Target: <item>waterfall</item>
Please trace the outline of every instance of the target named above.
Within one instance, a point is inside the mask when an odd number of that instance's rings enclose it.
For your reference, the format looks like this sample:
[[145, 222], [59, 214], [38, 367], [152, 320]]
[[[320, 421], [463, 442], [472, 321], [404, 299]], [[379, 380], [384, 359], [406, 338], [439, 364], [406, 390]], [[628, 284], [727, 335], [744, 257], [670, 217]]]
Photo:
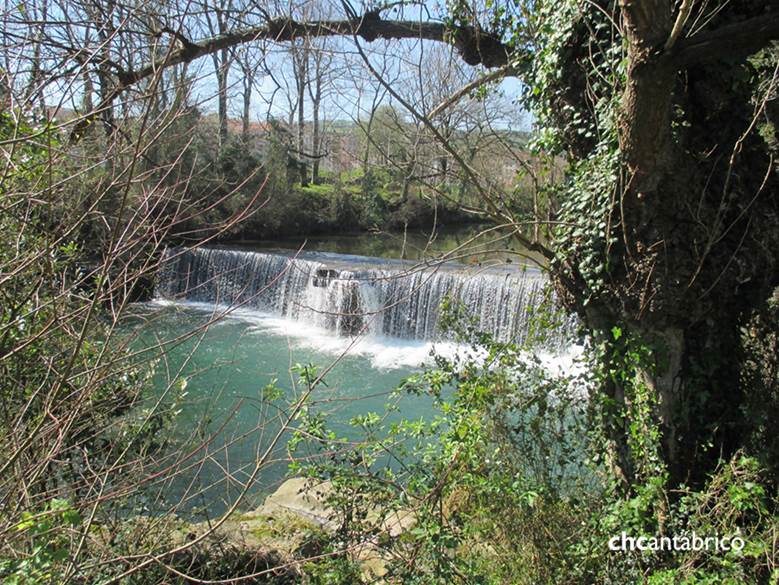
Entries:
[[[522, 341], [527, 337], [531, 324], [531, 312], [541, 301], [545, 278], [538, 270], [513, 266], [500, 269], [471, 269], [442, 264], [426, 267], [417, 264], [321, 253], [292, 256], [283, 254], [216, 248], [183, 249], [167, 249], [157, 278], [156, 295], [160, 298], [247, 307], [322, 327], [344, 336], [365, 332], [375, 335], [412, 339], [434, 340], [441, 337], [439, 326], [439, 307], [447, 295], [456, 303], [462, 303], [478, 330], [492, 334], [496, 339]], [[562, 331], [554, 336], [557, 344], [562, 343], [566, 332]]]

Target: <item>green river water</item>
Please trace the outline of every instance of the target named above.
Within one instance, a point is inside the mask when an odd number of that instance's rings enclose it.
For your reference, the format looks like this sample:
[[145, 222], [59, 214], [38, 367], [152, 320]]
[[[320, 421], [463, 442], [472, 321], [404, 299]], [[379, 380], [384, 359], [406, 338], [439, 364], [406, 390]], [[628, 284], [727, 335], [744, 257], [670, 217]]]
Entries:
[[[318, 385], [311, 396], [310, 411], [326, 413], [338, 435], [354, 435], [349, 421], [359, 413], [384, 411], [391, 391], [428, 358], [433, 347], [432, 343], [383, 339], [361, 339], [351, 346], [353, 339], [340, 339], [298, 323], [247, 311], [216, 317], [212, 307], [151, 303], [137, 307], [126, 327], [137, 335], [135, 347], [146, 347], [160, 340], [172, 340], [191, 334], [191, 338], [173, 343], [157, 364], [153, 380], [158, 397], [166, 393], [166, 403], [172, 403], [184, 380], [186, 394], [178, 407], [171, 450], [180, 450], [179, 474], [170, 482], [158, 483], [145, 493], [149, 510], [183, 501], [179, 508], [190, 512], [202, 507], [212, 516], [224, 510], [240, 492], [256, 462], [279, 429], [279, 413], [263, 399], [263, 389], [273, 381], [290, 401], [302, 392], [298, 374], [289, 371], [296, 364], [315, 365], [320, 371], [330, 367], [323, 384]], [[264, 467], [251, 486], [244, 507], [250, 507], [283, 479], [287, 471], [286, 434], [270, 458], [277, 461]], [[430, 400], [422, 397], [402, 398], [400, 413], [391, 414], [418, 417], [432, 414]], [[443, 351], [451, 350], [450, 344], [438, 344]]]
[[[336, 431], [347, 436], [355, 434], [348, 422], [356, 415], [372, 411], [383, 413], [391, 391], [428, 359], [434, 350], [450, 355], [455, 348], [452, 343], [364, 337], [356, 339], [339, 337], [301, 322], [248, 310], [237, 310], [225, 315], [210, 304], [157, 302], [136, 305], [122, 332], [131, 336], [136, 350], [167, 341], [164, 354], [151, 350], [147, 355], [158, 356], [153, 381], [156, 395], [169, 405], [185, 383], [184, 396], [178, 404], [169, 450], [178, 454], [160, 461], [158, 468], [173, 479], [149, 484], [138, 507], [155, 513], [175, 506], [178, 512], [196, 516], [199, 509], [213, 517], [227, 509], [250, 479], [250, 473], [279, 429], [279, 413], [262, 400], [263, 388], [274, 382], [289, 401], [301, 392], [298, 375], [290, 371], [295, 364], [312, 364], [320, 370], [331, 368], [323, 384], [314, 389], [310, 411], [326, 413]], [[310, 250], [400, 258], [431, 257], [452, 249], [471, 238], [478, 228], [470, 227], [457, 232], [440, 235], [430, 242], [426, 234], [398, 234], [342, 236], [310, 240], [305, 249]], [[240, 508], [250, 508], [284, 479], [289, 465], [285, 448], [289, 433], [282, 436], [268, 463], [252, 481]], [[431, 416], [431, 401], [424, 397], [405, 397], [390, 418]], [[296, 248], [301, 241], [261, 242], [254, 248]], [[471, 249], [463, 260], [476, 262], [476, 255], [497, 245], [489, 237], [482, 248]]]

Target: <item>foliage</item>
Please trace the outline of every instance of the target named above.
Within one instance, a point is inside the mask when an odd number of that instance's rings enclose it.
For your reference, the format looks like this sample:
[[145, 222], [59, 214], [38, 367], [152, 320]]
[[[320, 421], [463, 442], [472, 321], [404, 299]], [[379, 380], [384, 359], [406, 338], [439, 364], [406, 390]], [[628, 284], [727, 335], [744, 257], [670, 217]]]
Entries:
[[[86, 532], [93, 523], [113, 516], [123, 505], [121, 498], [102, 495], [119, 492], [132, 493], [133, 474], [166, 447], [166, 431], [177, 413], [175, 389], [170, 400], [148, 402], [149, 380], [155, 364], [136, 359], [114, 335], [115, 317], [144, 274], [142, 266], [153, 252], [127, 240], [119, 253], [110, 246], [116, 230], [142, 230], [140, 226], [120, 217], [121, 204], [104, 214], [100, 208], [122, 191], [108, 186], [99, 195], [96, 191], [105, 177], [103, 171], [84, 172], [73, 185], [66, 180], [72, 170], [69, 160], [59, 161], [63, 146], [59, 132], [50, 125], [29, 123], [20, 112], [3, 112], [0, 122], [0, 140], [11, 140], [0, 185], [0, 280], [0, 431], [0, 491], [3, 503], [0, 512], [0, 579], [13, 583], [49, 583], [75, 570], [74, 558], [84, 552]], [[91, 190], [71, 198], [70, 188], [76, 189], [93, 181]]]
[[753, 422], [745, 441], [745, 447], [749, 453], [759, 460], [765, 469], [765, 474], [774, 486], [779, 486], [779, 441], [775, 426], [779, 416], [779, 323], [779, 299], [775, 296], [769, 300], [752, 315], [743, 330], [741, 350], [744, 364], [740, 373], [740, 382], [750, 391], [742, 408], [744, 417]]
[[[313, 465], [295, 468], [334, 485], [329, 502], [337, 511], [341, 523], [336, 536], [346, 544], [377, 537], [389, 571], [387, 577], [406, 583], [443, 583], [455, 579], [471, 582], [521, 582], [521, 576], [551, 570], [556, 563], [565, 563], [563, 541], [578, 527], [573, 511], [576, 502], [591, 502], [600, 490], [595, 474], [584, 472], [586, 454], [582, 429], [586, 415], [577, 396], [586, 380], [548, 375], [539, 359], [527, 354], [527, 348], [497, 343], [467, 324], [458, 326], [461, 309], [451, 306], [446, 322], [457, 328], [460, 338], [476, 344], [469, 356], [452, 360], [436, 357], [436, 366], [408, 379], [397, 391], [397, 395], [432, 400], [438, 414], [429, 420], [404, 418], [389, 423], [375, 412], [353, 418], [352, 425], [361, 438], [355, 451], [329, 450], [328, 445], [348, 440], [328, 430], [321, 417], [303, 420], [298, 444], [315, 437], [323, 458]], [[553, 519], [560, 540], [548, 539], [540, 526]], [[386, 533], [401, 526], [406, 527], [396, 539]], [[515, 530], [528, 535], [528, 540], [515, 538]]]
[[[386, 579], [409, 583], [719, 583], [769, 583], [777, 574], [776, 540], [779, 535], [779, 499], [756, 459], [741, 454], [723, 463], [702, 488], [668, 491], [651, 393], [642, 380], [642, 364], [652, 360], [647, 347], [617, 327], [611, 333], [609, 370], [598, 369], [604, 361], [593, 347], [578, 375], [554, 375], [539, 360], [531, 348], [498, 343], [473, 328], [460, 307], [449, 306], [445, 320], [472, 349], [453, 361], [437, 356], [435, 365], [403, 382], [396, 395], [432, 399], [437, 413], [433, 418], [389, 420], [378, 413], [366, 413], [351, 420], [354, 435], [342, 436], [328, 429], [326, 418], [311, 412], [299, 420], [300, 430], [292, 445], [310, 457], [311, 449], [319, 452], [320, 460], [293, 466], [293, 472], [333, 483], [329, 500], [340, 523], [335, 539], [345, 549], [366, 541], [375, 542], [386, 565]], [[630, 413], [614, 413], [614, 418], [626, 420], [627, 442], [639, 464], [631, 493], [625, 494], [609, 468], [608, 432], [603, 429], [605, 408], [594, 409], [583, 399], [602, 384], [602, 376], [628, 381]], [[691, 535], [742, 537], [744, 550], [611, 551], [607, 542], [624, 532], [635, 538]], [[404, 403], [392, 399], [386, 408], [392, 411]], [[344, 441], [357, 445], [355, 449], [343, 452]]]
[[[349, 585], [359, 583], [361, 578], [361, 570], [358, 564], [340, 554], [327, 556], [322, 560], [315, 562], [309, 562], [303, 565], [303, 575], [302, 582], [306, 585]], [[324, 554], [329, 554], [326, 550]]]
[[[193, 211], [201, 211], [178, 230], [187, 241], [218, 231], [225, 221], [246, 208], [250, 209], [245, 219], [222, 231], [220, 239], [262, 240], [300, 234], [355, 232], [373, 229], [378, 226], [384, 229], [433, 225], [434, 221], [466, 221], [470, 219], [451, 204], [441, 204], [422, 194], [427, 192], [421, 186], [404, 199], [400, 193], [404, 177], [395, 170], [392, 161], [351, 173], [321, 173], [320, 182], [302, 186], [298, 181], [297, 161], [293, 155], [292, 138], [288, 127], [273, 119], [265, 127], [246, 136], [229, 133], [226, 144], [218, 144], [214, 121], [194, 111], [176, 120], [176, 124], [155, 149], [156, 162], [165, 172], [162, 181], [170, 181], [172, 177], [188, 176], [187, 197]], [[169, 166], [177, 167], [175, 173], [170, 171]], [[176, 139], [180, 135], [190, 139]]]
[[30, 542], [30, 554], [22, 558], [0, 559], [0, 575], [5, 583], [12, 585], [29, 585], [51, 583], [61, 568], [61, 564], [67, 561], [71, 544], [71, 538], [68, 533], [70, 529], [81, 523], [80, 514], [66, 500], [54, 499], [45, 505], [43, 510], [36, 512], [28, 510], [21, 513], [21, 520], [14, 530], [25, 533]]

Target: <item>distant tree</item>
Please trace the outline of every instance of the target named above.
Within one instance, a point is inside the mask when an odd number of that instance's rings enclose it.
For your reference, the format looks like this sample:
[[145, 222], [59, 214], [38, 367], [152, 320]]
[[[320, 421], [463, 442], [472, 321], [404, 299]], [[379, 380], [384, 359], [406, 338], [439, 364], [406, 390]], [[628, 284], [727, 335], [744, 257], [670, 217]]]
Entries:
[[[211, 57], [217, 81], [217, 90], [218, 112], [220, 144], [226, 144], [228, 135], [228, 84], [230, 68], [234, 60], [234, 55], [229, 47], [225, 47], [211, 53]], [[212, 36], [225, 35], [229, 29], [230, 13], [233, 9], [232, 0], [218, 0], [213, 9], [204, 11], [208, 31]]]

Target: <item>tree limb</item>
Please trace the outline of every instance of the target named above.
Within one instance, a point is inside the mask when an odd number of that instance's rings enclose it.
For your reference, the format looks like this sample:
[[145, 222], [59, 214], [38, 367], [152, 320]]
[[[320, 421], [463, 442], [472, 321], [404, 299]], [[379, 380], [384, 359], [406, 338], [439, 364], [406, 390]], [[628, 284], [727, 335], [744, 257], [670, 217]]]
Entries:
[[[382, 20], [377, 12], [368, 12], [360, 19], [301, 22], [288, 18], [274, 19], [263, 25], [217, 35], [198, 41], [190, 41], [177, 35], [179, 46], [169, 52], [163, 57], [151, 62], [136, 70], [126, 72], [118, 78], [118, 83], [110, 95], [101, 103], [101, 107], [108, 106], [120, 93], [163, 68], [193, 61], [201, 57], [230, 47], [263, 39], [279, 42], [283, 42], [306, 37], [345, 36], [359, 37], [369, 42], [379, 39], [420, 39], [451, 43], [466, 63], [472, 65], [481, 64], [490, 68], [507, 66], [509, 60], [510, 50], [500, 39], [469, 26], [448, 26], [442, 23]], [[91, 121], [88, 117], [74, 128], [71, 134], [71, 141], [77, 140]]]
[[725, 26], [678, 41], [673, 49], [663, 54], [660, 59], [680, 69], [724, 58], [742, 58], [767, 46], [771, 41], [779, 39], [779, 10], [773, 10], [763, 15]]
[[466, 95], [483, 85], [504, 77], [510, 76], [516, 73], [515, 69], [512, 66], [508, 65], [495, 70], [468, 83], [462, 87], [433, 109], [429, 114], [429, 118], [433, 119], [439, 114], [460, 100]]
[[683, 0], [682, 4], [680, 8], [671, 33], [666, 42], [664, 48], [665, 51], [670, 51], [674, 46], [679, 38], [692, 10], [693, 4], [693, 0]]

